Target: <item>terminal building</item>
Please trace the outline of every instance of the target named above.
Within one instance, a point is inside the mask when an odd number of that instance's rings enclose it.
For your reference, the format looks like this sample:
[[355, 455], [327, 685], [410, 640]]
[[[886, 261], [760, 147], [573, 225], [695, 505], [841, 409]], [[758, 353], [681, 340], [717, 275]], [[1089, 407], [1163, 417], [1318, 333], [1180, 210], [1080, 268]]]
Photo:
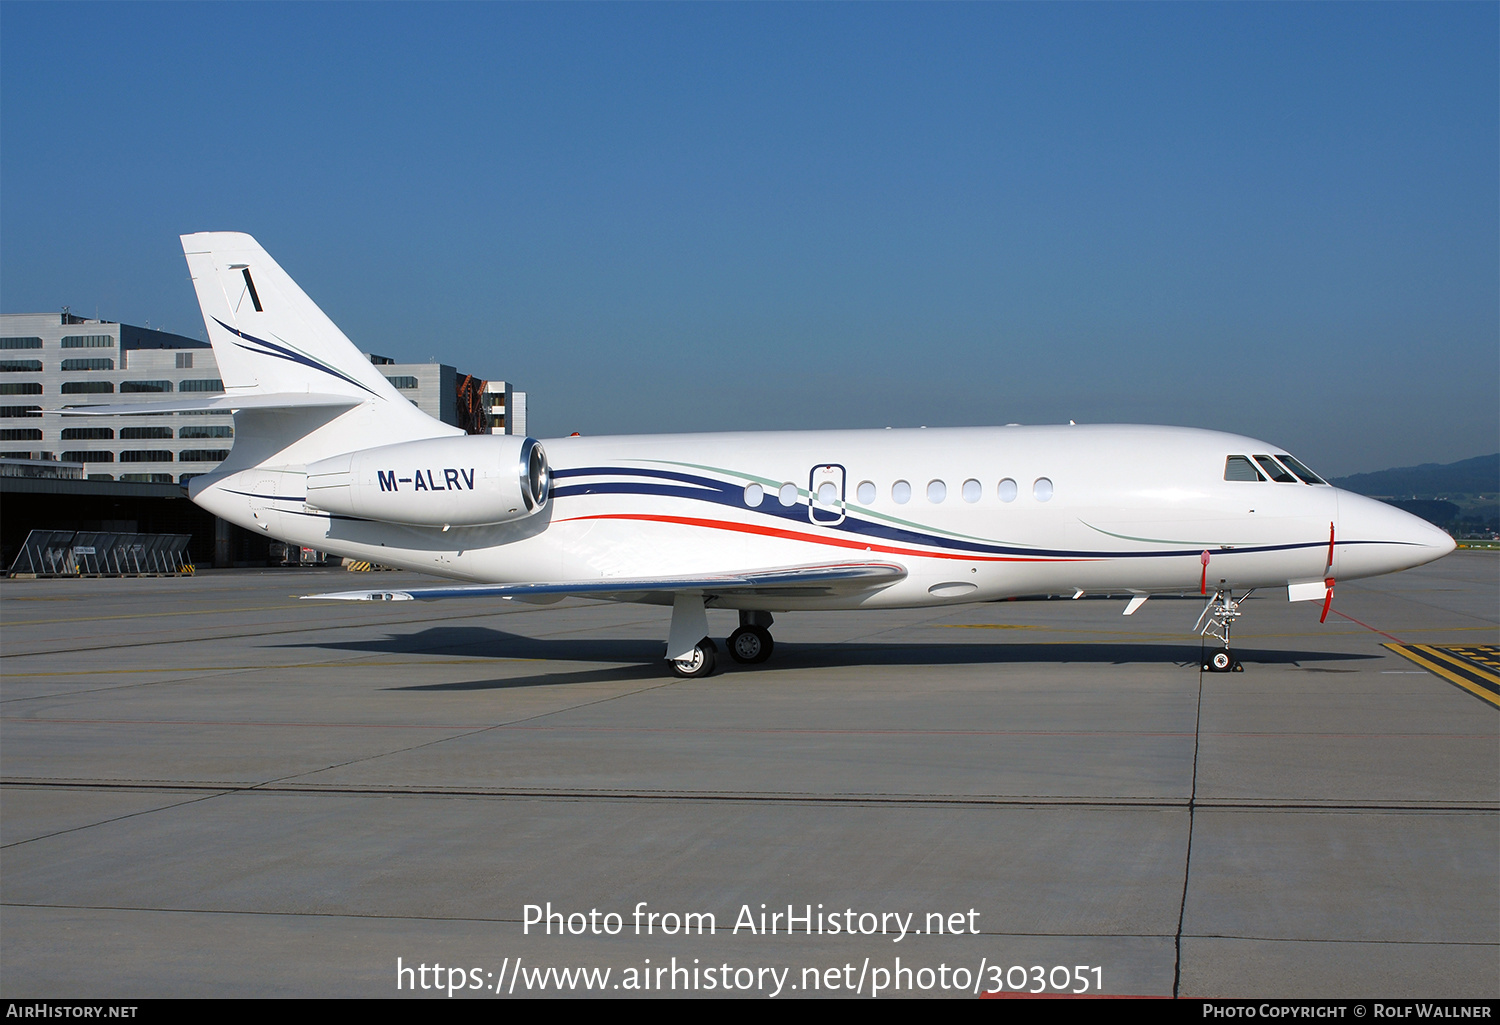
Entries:
[[[198, 563], [218, 565], [264, 562], [265, 541], [220, 522], [188, 503], [181, 484], [211, 470], [227, 456], [234, 443], [233, 417], [225, 412], [93, 417], [46, 415], [67, 406], [158, 401], [171, 392], [213, 396], [225, 390], [209, 343], [159, 330], [75, 316], [65, 309], [61, 314], [0, 314], [0, 490], [5, 508], [0, 523], [0, 557], [7, 568], [29, 530], [167, 530], [193, 533], [193, 554]], [[439, 363], [404, 364], [373, 354], [369, 357], [383, 375], [426, 414], [472, 433], [526, 433], [526, 394], [504, 381], [484, 380]]]

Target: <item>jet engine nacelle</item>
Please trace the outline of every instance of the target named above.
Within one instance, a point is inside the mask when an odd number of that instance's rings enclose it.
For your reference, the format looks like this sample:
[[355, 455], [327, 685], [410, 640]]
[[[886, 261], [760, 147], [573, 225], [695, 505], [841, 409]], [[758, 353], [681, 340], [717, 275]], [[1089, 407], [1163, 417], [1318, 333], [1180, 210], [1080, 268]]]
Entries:
[[536, 439], [501, 435], [469, 435], [407, 442], [357, 451], [313, 462], [307, 466], [307, 504], [327, 512], [392, 523], [433, 526], [472, 526], [502, 523], [529, 517], [544, 508], [550, 495], [550, 471], [544, 451]]

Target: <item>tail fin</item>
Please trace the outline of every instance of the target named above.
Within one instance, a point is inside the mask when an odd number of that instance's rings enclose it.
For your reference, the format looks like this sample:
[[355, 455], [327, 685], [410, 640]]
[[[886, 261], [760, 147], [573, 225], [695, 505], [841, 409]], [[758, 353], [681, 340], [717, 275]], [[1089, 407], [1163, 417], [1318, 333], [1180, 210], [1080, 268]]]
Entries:
[[276, 393], [311, 391], [395, 400], [401, 396], [251, 236], [242, 233], [209, 232], [182, 236], [181, 241], [226, 390], [252, 388]]
[[257, 463], [279, 456], [283, 462], [304, 462], [370, 446], [463, 433], [422, 413], [390, 383], [250, 235], [231, 232], [203, 232], [180, 237], [228, 399], [304, 395], [347, 396], [351, 408], [345, 414], [325, 413], [315, 418], [291, 417], [269, 410], [256, 412], [248, 401], [237, 416], [236, 444], [226, 470], [243, 462], [235, 456], [254, 452]]

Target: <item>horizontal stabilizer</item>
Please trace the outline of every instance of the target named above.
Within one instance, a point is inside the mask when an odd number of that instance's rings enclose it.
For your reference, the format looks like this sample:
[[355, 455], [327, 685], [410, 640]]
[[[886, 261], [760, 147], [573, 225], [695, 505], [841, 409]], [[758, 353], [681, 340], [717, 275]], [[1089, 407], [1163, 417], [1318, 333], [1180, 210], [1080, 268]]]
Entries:
[[299, 407], [350, 408], [361, 403], [361, 398], [345, 395], [302, 393], [261, 393], [238, 395], [220, 395], [151, 402], [69, 406], [53, 411], [65, 415], [103, 416], [124, 415], [156, 415], [185, 412], [233, 411], [243, 409], [279, 409]]
[[487, 597], [528, 599], [540, 596], [611, 598], [618, 600], [640, 600], [651, 592], [666, 596], [684, 592], [700, 592], [707, 596], [743, 596], [809, 598], [850, 595], [881, 589], [906, 577], [906, 570], [898, 564], [863, 562], [816, 565], [691, 577], [620, 578], [554, 583], [483, 584], [422, 588], [348, 591], [308, 595], [304, 599], [359, 601], [389, 601]]

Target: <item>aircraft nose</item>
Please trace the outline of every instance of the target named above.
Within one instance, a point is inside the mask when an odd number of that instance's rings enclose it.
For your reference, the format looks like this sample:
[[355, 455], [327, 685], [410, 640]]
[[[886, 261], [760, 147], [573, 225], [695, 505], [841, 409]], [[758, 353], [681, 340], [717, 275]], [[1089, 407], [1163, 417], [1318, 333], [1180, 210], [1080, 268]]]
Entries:
[[1454, 550], [1457, 543], [1446, 532], [1422, 519], [1386, 503], [1341, 490], [1338, 495], [1337, 560], [1335, 564], [1335, 576], [1341, 579], [1371, 576], [1416, 567], [1438, 559]]

